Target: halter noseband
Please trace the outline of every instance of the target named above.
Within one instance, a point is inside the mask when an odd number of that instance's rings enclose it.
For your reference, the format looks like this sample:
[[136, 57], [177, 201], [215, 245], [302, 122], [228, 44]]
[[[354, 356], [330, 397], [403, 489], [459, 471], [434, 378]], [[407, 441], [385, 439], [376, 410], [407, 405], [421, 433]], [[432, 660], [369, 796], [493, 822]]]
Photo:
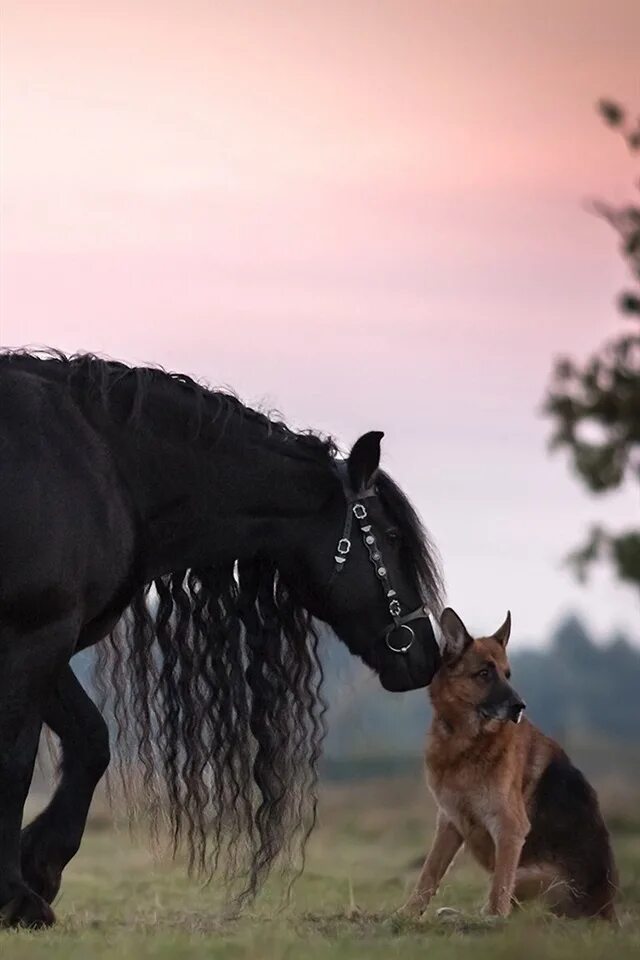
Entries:
[[[429, 609], [425, 603], [409, 613], [402, 615], [402, 605], [392, 584], [373, 530], [373, 526], [364, 501], [379, 497], [374, 486], [370, 486], [357, 494], [353, 493], [349, 481], [346, 463], [336, 464], [345, 495], [347, 507], [343, 532], [337, 545], [332, 580], [344, 570], [352, 546], [351, 531], [354, 517], [358, 525], [365, 548], [385, 596], [392, 622], [384, 633], [385, 644], [391, 652], [403, 654], [409, 650], [415, 639], [415, 632], [409, 624], [417, 619], [428, 619]], [[398, 646], [393, 645], [392, 638], [395, 631], [405, 631], [404, 643], [400, 642]]]

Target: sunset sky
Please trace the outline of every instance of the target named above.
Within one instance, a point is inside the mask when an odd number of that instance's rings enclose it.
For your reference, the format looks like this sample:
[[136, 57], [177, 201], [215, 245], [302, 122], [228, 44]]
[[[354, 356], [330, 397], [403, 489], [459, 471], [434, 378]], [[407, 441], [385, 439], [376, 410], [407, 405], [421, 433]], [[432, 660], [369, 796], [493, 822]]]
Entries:
[[581, 589], [561, 566], [562, 557], [595, 520], [622, 527], [638, 520], [636, 491], [595, 501], [575, 483], [562, 456], [547, 457], [548, 426], [538, 413], [553, 358], [561, 350], [582, 357], [621, 326], [613, 301], [626, 276], [611, 230], [587, 211], [589, 198], [623, 199], [638, 173], [620, 140], [599, 122], [593, 103], [604, 94], [640, 110], [640, 4], [635, 0], [367, 0], [83, 0], [37, 3], [2, 0], [0, 8], [0, 341], [3, 345], [46, 344], [72, 351], [87, 349], [134, 362], [153, 362], [235, 388], [245, 400], [280, 409], [294, 425], [329, 430], [347, 447], [364, 429], [385, 429], [385, 465], [413, 498], [443, 555], [449, 598], [475, 629], [493, 630], [511, 607], [516, 638], [535, 643], [569, 610], [583, 611], [602, 636], [619, 625], [637, 631], [637, 599], [603, 574]]

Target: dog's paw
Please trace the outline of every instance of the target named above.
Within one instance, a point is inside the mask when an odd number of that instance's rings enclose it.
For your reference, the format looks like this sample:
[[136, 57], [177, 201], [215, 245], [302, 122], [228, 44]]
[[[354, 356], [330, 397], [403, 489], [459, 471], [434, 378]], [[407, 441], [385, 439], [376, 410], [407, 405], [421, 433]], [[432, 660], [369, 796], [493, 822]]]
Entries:
[[503, 912], [501, 912], [493, 905], [487, 902], [483, 906], [480, 911], [480, 915], [485, 921], [498, 923], [505, 920], [511, 911], [511, 905], [505, 908]]
[[420, 922], [424, 913], [424, 908], [409, 901], [387, 916], [383, 922], [384, 926], [393, 933], [398, 933], [403, 931], [409, 925]]
[[394, 912], [392, 916], [402, 919], [413, 920], [418, 920], [424, 912], [425, 908], [422, 904], [412, 901], [408, 901]]

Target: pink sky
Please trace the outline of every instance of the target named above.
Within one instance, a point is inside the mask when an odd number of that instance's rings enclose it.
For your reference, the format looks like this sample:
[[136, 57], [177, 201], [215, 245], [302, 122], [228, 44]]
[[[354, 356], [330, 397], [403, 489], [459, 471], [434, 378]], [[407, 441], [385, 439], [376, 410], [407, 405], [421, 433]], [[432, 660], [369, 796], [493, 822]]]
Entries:
[[132, 361], [156, 362], [235, 387], [247, 400], [278, 406], [294, 424], [329, 429], [346, 445], [364, 428], [386, 429], [387, 465], [415, 499], [443, 554], [451, 601], [481, 630], [496, 626], [510, 605], [518, 635], [534, 641], [568, 608], [583, 609], [600, 631], [637, 624], [636, 600], [604, 575], [583, 591], [559, 567], [561, 557], [595, 519], [623, 525], [637, 518], [637, 501], [630, 494], [594, 502], [573, 482], [561, 457], [546, 458], [546, 428], [537, 413], [554, 353], [565, 349], [581, 355], [618, 327], [613, 299], [625, 277], [613, 235], [583, 208], [589, 196], [624, 197], [636, 173], [620, 142], [603, 128], [592, 110], [595, 99], [607, 93], [640, 110], [640, 5], [634, 0], [560, 0], [539, 2], [372, 0], [251, 2], [82, 0], [35, 5], [3, 0], [0, 36], [0, 254], [0, 342], [94, 350]]

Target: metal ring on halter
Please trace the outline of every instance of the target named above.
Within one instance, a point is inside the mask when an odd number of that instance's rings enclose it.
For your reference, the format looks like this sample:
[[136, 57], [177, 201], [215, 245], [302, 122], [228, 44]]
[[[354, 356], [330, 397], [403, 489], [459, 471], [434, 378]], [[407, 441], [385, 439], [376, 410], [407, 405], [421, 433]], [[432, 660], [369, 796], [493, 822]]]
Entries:
[[[394, 623], [385, 635], [385, 643], [389, 650], [396, 653], [406, 653], [412, 645], [415, 639], [415, 634], [413, 629], [406, 624], [401, 624], [397, 626]], [[411, 635], [406, 645], [398, 647], [394, 647], [390, 641], [391, 634], [396, 630], [405, 630]]]

